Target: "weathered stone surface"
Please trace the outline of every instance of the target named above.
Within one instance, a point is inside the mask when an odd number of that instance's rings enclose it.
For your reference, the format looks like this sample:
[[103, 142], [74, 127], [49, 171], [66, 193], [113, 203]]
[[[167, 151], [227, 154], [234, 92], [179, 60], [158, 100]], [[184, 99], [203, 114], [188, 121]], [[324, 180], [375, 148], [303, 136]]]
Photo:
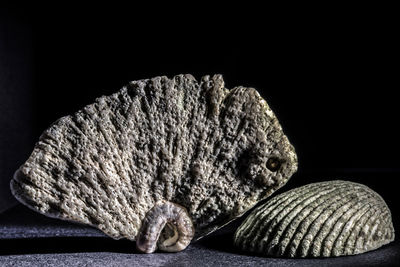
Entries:
[[383, 199], [375, 192], [366, 186], [356, 183], [338, 180], [326, 182], [314, 183], [294, 189], [276, 196], [253, 211], [236, 231], [234, 238], [235, 245], [245, 251], [263, 254], [268, 256], [287, 257], [327, 257], [357, 254], [376, 249], [394, 240], [394, 230], [390, 211]]
[[[172, 203], [182, 208], [192, 221], [197, 239], [213, 231], [237, 217], [284, 185], [297, 168], [297, 160], [294, 149], [283, 132], [274, 114], [255, 89], [242, 87], [226, 89], [221, 75], [204, 76], [199, 83], [190, 75], [179, 75], [171, 79], [159, 77], [131, 82], [115, 94], [98, 98], [95, 102], [72, 115], [61, 118], [43, 133], [29, 158], [16, 173], [11, 183], [13, 194], [21, 202], [44, 215], [91, 225], [96, 227], [115, 239], [124, 238], [135, 240], [140, 229], [159, 229], [159, 224], [142, 227], [143, 222], [153, 223], [145, 217], [154, 217], [153, 211], [146, 215], [158, 203]], [[168, 225], [167, 218], [180, 218], [167, 215], [165, 221]]]

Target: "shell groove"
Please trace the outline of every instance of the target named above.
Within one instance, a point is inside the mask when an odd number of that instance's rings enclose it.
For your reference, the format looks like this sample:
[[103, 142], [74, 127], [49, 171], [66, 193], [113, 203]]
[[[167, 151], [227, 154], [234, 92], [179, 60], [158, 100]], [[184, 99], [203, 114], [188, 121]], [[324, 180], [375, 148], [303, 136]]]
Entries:
[[[179, 75], [170, 79], [165, 76], [131, 82], [113, 95], [103, 96], [74, 114], [59, 119], [42, 134], [31, 155], [15, 174], [11, 182], [12, 192], [19, 201], [38, 212], [48, 216], [95, 226], [114, 239], [124, 238], [135, 240], [147, 215], [152, 219], [151, 210], [161, 202], [173, 203], [184, 208], [195, 227], [194, 239], [198, 239], [241, 215], [247, 210], [285, 184], [297, 168], [297, 158], [293, 147], [284, 134], [276, 117], [265, 101], [255, 89], [238, 86], [229, 91], [225, 86], [221, 75], [205, 76], [198, 82], [190, 75]], [[154, 222], [147, 222], [149, 226], [158, 224]], [[167, 213], [162, 218], [169, 218]]]
[[255, 209], [245, 220], [237, 230], [234, 237], [235, 246], [245, 251], [269, 256], [282, 257], [331, 257], [357, 254], [376, 249], [394, 240], [394, 230], [390, 211], [383, 199], [375, 192], [366, 186], [352, 182], [337, 180], [310, 184], [294, 189], [276, 196], [266, 203]]

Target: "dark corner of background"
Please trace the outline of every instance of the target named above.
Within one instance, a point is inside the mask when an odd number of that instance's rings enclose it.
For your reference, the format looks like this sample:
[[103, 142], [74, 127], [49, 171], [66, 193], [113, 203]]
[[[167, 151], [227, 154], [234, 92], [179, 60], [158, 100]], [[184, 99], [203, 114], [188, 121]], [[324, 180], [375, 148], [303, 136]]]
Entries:
[[9, 188], [9, 182], [14, 172], [24, 161], [29, 155], [34, 143], [33, 136], [33, 105], [32, 101], [33, 87], [33, 40], [32, 27], [29, 20], [21, 10], [0, 5], [0, 212], [4, 210], [16, 202], [11, 195]]

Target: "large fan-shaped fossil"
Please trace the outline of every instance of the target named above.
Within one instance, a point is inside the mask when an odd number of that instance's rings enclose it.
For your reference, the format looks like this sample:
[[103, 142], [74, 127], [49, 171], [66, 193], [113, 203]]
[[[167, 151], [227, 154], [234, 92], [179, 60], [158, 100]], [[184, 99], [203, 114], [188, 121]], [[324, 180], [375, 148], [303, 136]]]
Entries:
[[293, 148], [284, 134], [274, 114], [254, 88], [237, 87], [231, 90], [226, 89], [221, 75], [204, 76], [199, 83], [190, 75], [179, 75], [171, 79], [161, 77], [131, 82], [115, 94], [98, 98], [95, 102], [72, 115], [61, 118], [42, 134], [31, 155], [16, 173], [11, 183], [13, 194], [24, 204], [45, 215], [95, 226], [114, 239], [125, 238], [137, 241], [138, 249], [150, 253], [158, 247], [167, 251], [178, 251], [186, 247], [192, 238], [198, 239], [241, 215], [247, 210], [285, 184], [297, 168], [297, 159]]
[[357, 254], [376, 249], [394, 240], [394, 230], [390, 211], [382, 198], [375, 192], [363, 185], [356, 183], [338, 180], [334, 181], [315, 183], [300, 187], [281, 194], [273, 198], [253, 211], [236, 231], [234, 239], [235, 245], [243, 250], [256, 253], [260, 253], [268, 256], [289, 257], [324, 257], [350, 255]]

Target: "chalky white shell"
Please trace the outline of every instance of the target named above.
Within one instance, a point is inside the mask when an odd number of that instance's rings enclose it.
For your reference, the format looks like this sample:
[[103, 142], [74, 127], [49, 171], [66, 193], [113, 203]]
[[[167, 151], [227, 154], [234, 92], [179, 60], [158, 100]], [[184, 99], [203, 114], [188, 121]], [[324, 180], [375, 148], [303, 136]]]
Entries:
[[204, 76], [199, 83], [190, 75], [178, 75], [171, 79], [159, 77], [131, 82], [113, 95], [100, 97], [93, 103], [72, 115], [61, 118], [43, 133], [29, 158], [16, 173], [11, 183], [12, 194], [24, 204], [45, 215], [95, 226], [111, 237], [135, 240], [143, 222], [152, 223], [145, 219], [147, 213], [158, 203], [176, 203], [192, 221], [197, 239], [217, 229], [240, 215], [284, 185], [297, 168], [297, 158], [293, 147], [284, 134], [273, 112], [254, 88], [237, 87], [231, 90], [225, 88], [221, 75]]
[[394, 230], [390, 211], [383, 199], [375, 192], [366, 186], [357, 183], [337, 180], [310, 184], [294, 189], [276, 196], [263, 205], [257, 208], [251, 213], [237, 230], [234, 237], [234, 242], [237, 247], [245, 251], [279, 257], [326, 257], [350, 255], [357, 254], [376, 249], [394, 240]]

